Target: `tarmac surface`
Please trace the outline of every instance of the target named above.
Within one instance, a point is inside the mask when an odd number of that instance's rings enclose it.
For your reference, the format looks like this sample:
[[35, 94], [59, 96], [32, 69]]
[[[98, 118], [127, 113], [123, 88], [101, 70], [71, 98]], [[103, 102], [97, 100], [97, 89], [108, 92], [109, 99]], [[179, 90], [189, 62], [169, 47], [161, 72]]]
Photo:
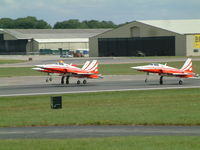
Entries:
[[145, 90], [162, 89], [166, 89], [189, 88], [200, 88], [200, 80], [194, 79], [185, 79], [183, 85], [179, 85], [178, 82], [179, 80], [176, 78], [164, 78], [164, 84], [162, 85], [159, 84], [159, 76], [150, 76], [147, 83], [144, 83], [145, 75], [112, 75], [110, 76], [105, 76], [104, 79], [91, 80], [87, 80], [89, 83], [85, 84], [76, 85], [77, 79], [71, 77], [69, 85], [60, 85], [60, 77], [55, 77], [52, 82], [46, 83], [45, 81], [46, 77], [42, 76], [30, 77], [14, 77], [0, 78], [0, 97], [5, 96], [11, 96], [30, 95], [53, 94], [76, 93], [93, 92], [112, 91], [116, 91], [139, 90]]
[[200, 136], [200, 126], [57, 126], [53, 127], [49, 126], [51, 127], [27, 127], [5, 128], [0, 128], [0, 139], [34, 139], [41, 138], [55, 139], [64, 138], [82, 138], [103, 137], [124, 136]]

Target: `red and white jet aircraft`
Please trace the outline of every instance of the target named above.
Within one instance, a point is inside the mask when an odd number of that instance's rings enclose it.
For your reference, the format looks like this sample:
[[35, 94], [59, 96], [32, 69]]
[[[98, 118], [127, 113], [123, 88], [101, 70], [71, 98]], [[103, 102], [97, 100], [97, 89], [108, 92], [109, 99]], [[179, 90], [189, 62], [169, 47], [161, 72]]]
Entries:
[[[149, 73], [155, 73], [159, 75], [160, 77], [160, 84], [163, 84], [163, 78], [164, 76], [171, 77], [188, 78], [198, 78], [198, 75], [194, 73], [193, 74], [192, 65], [192, 61], [189, 57], [185, 62], [181, 69], [177, 69], [177, 68], [170, 67], [166, 65], [154, 63], [147, 65], [143, 66], [131, 67], [131, 68], [136, 70], [138, 71], [147, 72], [147, 75], [149, 75]], [[182, 86], [183, 81], [181, 78], [179, 81], [180, 86], [181, 84]], [[147, 82], [147, 78], [146, 77], [145, 82]]]
[[[99, 74], [98, 67], [98, 61], [96, 60], [91, 61], [93, 62], [87, 61], [86, 61], [82, 68], [79, 68], [72, 64], [67, 64], [62, 61], [60, 61], [56, 64], [37, 65], [35, 66], [38, 68], [31, 68], [34, 70], [42, 72], [49, 73], [47, 74], [51, 76], [45, 80], [47, 81], [45, 82], [52, 81], [52, 77], [50, 77], [54, 74], [61, 76], [61, 84], [64, 84], [65, 77], [66, 79], [66, 84], [69, 84], [69, 79], [70, 77], [83, 78], [83, 84], [85, 84], [87, 83], [86, 78], [92, 79], [96, 79], [101, 78], [103, 77]], [[77, 84], [79, 84], [82, 82], [79, 80], [78, 79]]]

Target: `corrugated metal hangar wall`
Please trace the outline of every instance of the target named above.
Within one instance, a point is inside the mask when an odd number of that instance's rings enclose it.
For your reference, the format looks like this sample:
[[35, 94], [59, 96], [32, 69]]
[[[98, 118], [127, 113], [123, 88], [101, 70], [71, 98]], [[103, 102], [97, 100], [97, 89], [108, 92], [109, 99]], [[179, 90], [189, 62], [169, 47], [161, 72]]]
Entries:
[[186, 37], [183, 35], [165, 30], [152, 26], [142, 23], [135, 21], [134, 22], [127, 24], [123, 26], [90, 38], [89, 41], [90, 56], [136, 56], [141, 52], [146, 56], [185, 56], [186, 54]]
[[27, 41], [29, 40], [4, 40], [3, 36], [4, 35], [0, 33], [0, 54], [26, 54], [26, 49]]

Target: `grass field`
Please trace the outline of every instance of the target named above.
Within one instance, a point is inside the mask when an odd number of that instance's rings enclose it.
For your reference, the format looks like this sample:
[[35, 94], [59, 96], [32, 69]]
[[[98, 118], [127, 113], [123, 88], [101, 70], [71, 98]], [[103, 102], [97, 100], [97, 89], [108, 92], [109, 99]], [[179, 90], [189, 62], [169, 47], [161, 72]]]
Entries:
[[[135, 63], [133, 64], [100, 64], [99, 67], [99, 72], [104, 75], [129, 75], [144, 74], [143, 72], [139, 72], [132, 69], [130, 67], [141, 65], [145, 65], [149, 63]], [[0, 77], [4, 77], [19, 76], [35, 76], [46, 75], [46, 73], [43, 73], [32, 70], [31, 67], [19, 67], [17, 68], [11, 67], [9, 68], [0, 68]], [[193, 69], [195, 73], [200, 73], [200, 61], [194, 61], [193, 64]], [[183, 64], [183, 62], [171, 62], [167, 65], [174, 67], [181, 68]]]
[[200, 125], [200, 89], [177, 89], [175, 90], [163, 90], [141, 91], [110, 92], [96, 93], [68, 94], [63, 95], [63, 109], [55, 110], [50, 109], [50, 95], [36, 96], [3, 97], [0, 98], [0, 112], [1, 116], [0, 127], [15, 126], [27, 126], [66, 125], [110, 125], [108, 124], [117, 125], [121, 124], [124, 125]]
[[[134, 57], [130, 57], [128, 58], [139, 59], [161, 59], [164, 58], [162, 59], [171, 58], [187, 58], [184, 56], [148, 56], [142, 57], [138, 57], [132, 56]], [[200, 58], [200, 56], [191, 56], [188, 58]]]
[[0, 64], [9, 64], [16, 63], [27, 62], [24, 60], [0, 60]]
[[50, 140], [51, 139], [46, 139], [24, 140], [1, 140], [0, 143], [0, 149], [5, 150], [60, 150], [134, 150], [132, 149], [139, 150], [199, 150], [200, 148], [200, 137], [193, 137], [187, 136], [183, 137], [175, 136], [138, 136], [136, 137], [122, 137], [100, 138], [93, 138], [71, 139], [57, 139], [59, 140], [54, 139]]
[[11, 67], [7, 68], [0, 68], [0, 77], [6, 77], [21, 76], [40, 76], [45, 75], [47, 74], [36, 71], [32, 70], [31, 67]]

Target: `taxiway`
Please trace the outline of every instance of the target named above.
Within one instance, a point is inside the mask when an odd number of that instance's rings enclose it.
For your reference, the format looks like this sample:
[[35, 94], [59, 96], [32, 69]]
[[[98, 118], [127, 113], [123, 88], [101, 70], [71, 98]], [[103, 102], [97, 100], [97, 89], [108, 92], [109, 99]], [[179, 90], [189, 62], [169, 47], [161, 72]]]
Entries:
[[166, 89], [185, 88], [199, 88], [200, 86], [200, 80], [190, 79], [188, 79], [184, 80], [184, 84], [179, 86], [177, 78], [168, 78], [164, 79], [164, 83], [163, 85], [159, 85], [159, 80], [158, 76], [152, 76], [147, 83], [144, 82], [145, 76], [137, 75], [117, 75], [115, 76], [105, 76], [105, 78], [100, 80], [88, 80], [88, 83], [85, 85], [82, 84], [78, 85], [76, 83], [77, 79], [71, 79], [69, 85], [61, 85], [60, 82], [60, 77], [56, 77], [51, 83], [45, 83], [45, 77], [22, 77], [4, 78], [0, 78], [0, 97], [5, 96], [11, 96], [30, 95], [53, 94], [76, 93], [91, 92], [114, 91], [140, 90]]
[[102, 137], [123, 136], [156, 136], [154, 135], [161, 136], [200, 136], [200, 127], [198, 126], [57, 126], [55, 127], [26, 127], [4, 128], [0, 128], [0, 139], [28, 139], [32, 138], [36, 139], [39, 138], [46, 138], [50, 139], [51, 138], [55, 139], [62, 138], [81, 138]]

